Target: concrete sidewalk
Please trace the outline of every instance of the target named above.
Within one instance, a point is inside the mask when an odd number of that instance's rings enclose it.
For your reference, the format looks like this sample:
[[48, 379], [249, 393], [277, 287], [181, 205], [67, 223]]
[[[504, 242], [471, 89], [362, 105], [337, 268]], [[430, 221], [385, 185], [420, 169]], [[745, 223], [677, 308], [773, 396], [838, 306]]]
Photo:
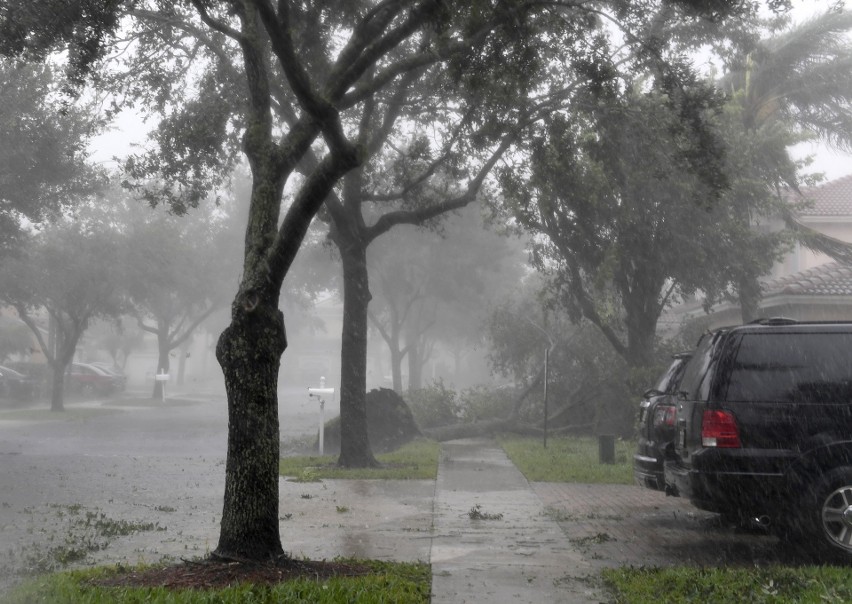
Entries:
[[595, 587], [597, 572], [572, 545], [556, 522], [547, 516], [542, 502], [524, 477], [509, 460], [501, 448], [491, 441], [475, 439], [443, 443], [433, 505], [433, 538], [430, 559], [433, 573], [432, 603], [585, 603], [607, 601]]

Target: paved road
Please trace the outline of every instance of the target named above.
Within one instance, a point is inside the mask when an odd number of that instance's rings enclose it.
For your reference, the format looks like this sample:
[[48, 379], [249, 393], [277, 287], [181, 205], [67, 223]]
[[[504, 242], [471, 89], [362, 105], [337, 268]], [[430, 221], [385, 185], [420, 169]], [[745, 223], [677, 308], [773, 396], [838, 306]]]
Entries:
[[[84, 553], [78, 564], [155, 562], [164, 559], [191, 558], [204, 555], [216, 548], [224, 488], [224, 457], [227, 425], [226, 404], [222, 396], [209, 395], [195, 399], [182, 398], [161, 404], [103, 406], [100, 402], [68, 404], [68, 410], [93, 414], [72, 413], [38, 421], [8, 420], [0, 413], [0, 590], [17, 580], [24, 569], [45, 569]], [[322, 483], [298, 483], [280, 479], [281, 536], [286, 550], [294, 555], [314, 557], [358, 556], [415, 561], [429, 559], [434, 481], [381, 482], [371, 481], [329, 481]], [[301, 392], [281, 399], [280, 412], [283, 448], [290, 447], [295, 439], [314, 433], [319, 419], [315, 407]], [[109, 531], [125, 534], [102, 536]]]

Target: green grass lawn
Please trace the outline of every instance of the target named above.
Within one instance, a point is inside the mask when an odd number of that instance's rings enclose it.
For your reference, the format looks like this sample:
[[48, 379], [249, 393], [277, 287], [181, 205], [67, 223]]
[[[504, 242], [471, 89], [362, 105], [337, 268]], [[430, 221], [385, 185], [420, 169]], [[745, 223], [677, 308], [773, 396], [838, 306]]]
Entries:
[[632, 457], [636, 445], [631, 441], [617, 440], [615, 444], [615, 464], [599, 464], [598, 440], [593, 437], [564, 437], [548, 438], [546, 449], [541, 438], [524, 437], [504, 435], [497, 439], [511, 460], [530, 482], [564, 482], [587, 483], [633, 484]]
[[417, 439], [392, 452], [375, 456], [383, 467], [375, 468], [357, 469], [341, 468], [336, 466], [337, 456], [286, 457], [281, 459], [279, 467], [281, 474], [294, 480], [310, 482], [325, 479], [363, 479], [412, 480], [419, 479], [432, 480], [436, 479], [440, 444], [434, 441], [423, 439]]
[[772, 604], [789, 603], [838, 604], [852, 602], [852, 573], [848, 567], [818, 566], [797, 567], [772, 566], [763, 568], [632, 568], [606, 569], [602, 574], [605, 584], [613, 590], [615, 604], [678, 604], [686, 602], [722, 604]]
[[376, 604], [392, 603], [409, 604], [428, 604], [430, 599], [431, 573], [429, 564], [359, 561], [371, 567], [371, 574], [358, 577], [340, 577], [323, 580], [307, 578], [280, 583], [273, 586], [245, 584], [218, 589], [171, 589], [160, 587], [104, 587], [91, 585], [91, 581], [113, 573], [127, 571], [129, 567], [115, 568], [103, 568], [59, 573], [36, 579], [19, 587], [2, 600], [4, 604], [215, 604], [257, 604], [300, 603], [339, 604], [343, 603]]

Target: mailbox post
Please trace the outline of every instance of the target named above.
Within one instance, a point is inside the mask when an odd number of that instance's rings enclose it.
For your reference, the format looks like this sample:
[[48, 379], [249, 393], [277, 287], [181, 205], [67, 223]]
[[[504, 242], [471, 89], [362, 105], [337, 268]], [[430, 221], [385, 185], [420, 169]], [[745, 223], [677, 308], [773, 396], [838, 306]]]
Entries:
[[324, 412], [325, 398], [323, 397], [329, 396], [333, 397], [335, 393], [335, 388], [325, 388], [325, 377], [320, 377], [320, 388], [308, 388], [309, 397], [317, 399], [320, 405], [319, 418], [319, 437], [318, 441], [319, 445], [319, 455], [322, 456], [324, 452]]
[[169, 374], [165, 373], [165, 371], [161, 369], [159, 373], [155, 375], [155, 381], [161, 382], [161, 401], [165, 404], [166, 394], [166, 383], [169, 379]]

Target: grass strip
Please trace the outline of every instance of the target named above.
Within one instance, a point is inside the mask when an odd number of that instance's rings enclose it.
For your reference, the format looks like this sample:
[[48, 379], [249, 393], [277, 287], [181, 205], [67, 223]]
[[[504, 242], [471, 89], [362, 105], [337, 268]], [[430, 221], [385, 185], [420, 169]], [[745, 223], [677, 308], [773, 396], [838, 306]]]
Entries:
[[375, 456], [382, 466], [377, 468], [344, 468], [336, 466], [337, 456], [303, 456], [281, 458], [279, 466], [280, 474], [296, 481], [309, 482], [325, 479], [374, 479], [397, 480], [432, 480], [436, 479], [440, 446], [437, 442], [425, 439], [418, 439], [408, 443], [395, 451]]
[[349, 603], [368, 604], [427, 604], [430, 600], [431, 572], [428, 564], [367, 561], [357, 561], [372, 568], [369, 574], [353, 577], [336, 577], [318, 580], [307, 577], [289, 580], [274, 585], [241, 583], [218, 589], [201, 589], [127, 586], [107, 587], [94, 584], [97, 580], [122, 572], [131, 572], [135, 569], [125, 567], [103, 568], [64, 572], [46, 576], [21, 585], [1, 601], [5, 604], [32, 604], [49, 602], [53, 604], [238, 604], [306, 603], [331, 604]]
[[662, 568], [626, 567], [604, 570], [601, 575], [605, 583], [613, 592], [615, 604], [679, 604], [685, 602], [711, 602], [715, 604], [845, 603], [852, 602], [852, 575], [846, 567], [820, 566], [786, 567], [782, 565], [754, 568], [690, 568], [684, 567]]
[[617, 440], [615, 444], [615, 464], [603, 464], [599, 462], [599, 451], [597, 438], [591, 437], [570, 437], [562, 436], [548, 439], [546, 449], [541, 438], [501, 435], [498, 440], [510, 459], [530, 482], [566, 482], [596, 484], [633, 484], [632, 457], [636, 445], [631, 441]]

